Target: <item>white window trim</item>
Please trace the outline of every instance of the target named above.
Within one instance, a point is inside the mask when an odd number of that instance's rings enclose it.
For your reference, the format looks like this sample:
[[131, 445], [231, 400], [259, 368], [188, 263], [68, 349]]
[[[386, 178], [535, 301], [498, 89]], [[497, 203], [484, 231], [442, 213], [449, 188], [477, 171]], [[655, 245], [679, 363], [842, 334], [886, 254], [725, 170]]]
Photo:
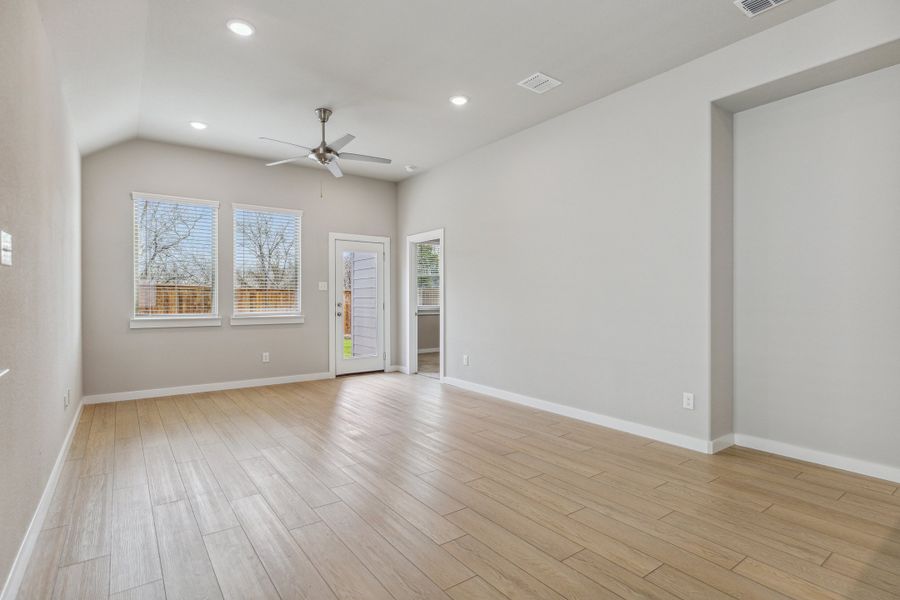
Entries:
[[132, 317], [130, 321], [130, 329], [148, 329], [171, 328], [194, 327], [214, 327], [221, 326], [221, 318], [216, 315], [211, 316], [183, 316], [179, 317], [175, 316], [151, 317]]
[[297, 295], [300, 300], [299, 312], [295, 313], [235, 313], [234, 308], [234, 294], [235, 290], [234, 273], [235, 250], [236, 246], [234, 242], [234, 229], [232, 233], [232, 314], [230, 324], [234, 326], [285, 324], [300, 324], [305, 323], [305, 316], [302, 312], [303, 297], [302, 292], [302, 279], [303, 271], [302, 266], [303, 210], [237, 203], [232, 203], [232, 228], [234, 228], [234, 219], [236, 210], [241, 210], [290, 214], [298, 217], [298, 247], [297, 268], [298, 272], [297, 281]]
[[146, 329], [221, 326], [221, 318], [219, 314], [218, 298], [219, 278], [219, 261], [218, 230], [220, 201], [151, 193], [131, 192], [132, 206], [132, 229], [134, 225], [134, 201], [139, 198], [169, 202], [210, 206], [214, 207], [216, 211], [216, 230], [213, 235], [214, 255], [213, 267], [214, 271], [213, 302], [213, 312], [208, 315], [138, 315], [134, 314], [137, 280], [134, 256], [135, 247], [132, 248], [132, 280], [133, 290], [131, 302], [132, 306], [129, 329]]

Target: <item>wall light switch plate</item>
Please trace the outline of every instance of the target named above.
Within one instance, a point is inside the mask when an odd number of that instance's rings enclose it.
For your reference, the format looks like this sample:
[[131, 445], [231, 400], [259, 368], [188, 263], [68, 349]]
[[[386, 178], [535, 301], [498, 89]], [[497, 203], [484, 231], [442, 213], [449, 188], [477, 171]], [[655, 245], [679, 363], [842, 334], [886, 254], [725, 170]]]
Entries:
[[328, 289], [328, 282], [321, 281], [319, 282], [318, 283], [318, 290], [321, 291], [327, 291]]
[[12, 235], [5, 231], [0, 231], [0, 264], [7, 266], [12, 266]]
[[694, 393], [683, 393], [683, 408], [689, 410], [694, 410]]
[[468, 366], [470, 363], [469, 355], [465, 354], [463, 356], [463, 365]]

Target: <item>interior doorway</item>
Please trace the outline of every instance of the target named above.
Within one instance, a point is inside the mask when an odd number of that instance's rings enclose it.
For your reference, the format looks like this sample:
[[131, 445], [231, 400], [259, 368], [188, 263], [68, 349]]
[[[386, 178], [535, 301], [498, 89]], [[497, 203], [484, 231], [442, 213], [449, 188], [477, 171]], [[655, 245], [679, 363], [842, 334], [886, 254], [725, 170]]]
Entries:
[[390, 332], [389, 313], [389, 258], [390, 248], [389, 239], [380, 237], [342, 234], [330, 234], [330, 295], [331, 301], [330, 370], [335, 376], [340, 375], [384, 370], [389, 364]]
[[409, 352], [408, 361], [410, 372], [437, 379], [444, 378], [444, 265], [443, 228], [409, 236], [407, 246], [410, 288], [409, 307]]

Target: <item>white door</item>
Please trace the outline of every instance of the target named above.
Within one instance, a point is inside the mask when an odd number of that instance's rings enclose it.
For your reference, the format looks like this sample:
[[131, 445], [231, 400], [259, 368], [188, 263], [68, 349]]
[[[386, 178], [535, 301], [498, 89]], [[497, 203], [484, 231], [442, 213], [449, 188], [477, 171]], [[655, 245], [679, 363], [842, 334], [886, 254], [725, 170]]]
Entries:
[[384, 331], [384, 244], [375, 242], [335, 240], [335, 269], [336, 297], [335, 342], [336, 354], [335, 363], [337, 375], [362, 372], [385, 370]]

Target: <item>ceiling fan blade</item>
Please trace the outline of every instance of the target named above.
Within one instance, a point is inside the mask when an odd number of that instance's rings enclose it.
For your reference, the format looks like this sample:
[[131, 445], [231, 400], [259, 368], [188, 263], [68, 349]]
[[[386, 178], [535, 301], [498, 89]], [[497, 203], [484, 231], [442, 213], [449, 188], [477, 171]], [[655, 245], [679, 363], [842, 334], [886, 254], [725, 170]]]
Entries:
[[327, 169], [331, 172], [334, 177], [339, 178], [343, 176], [343, 174], [336, 160], [333, 159], [325, 165]]
[[264, 166], [270, 167], [292, 162], [302, 159], [307, 157], [307, 155], [301, 155], [274, 162], [268, 163]]
[[384, 158], [352, 153], [340, 153], [340, 158], [350, 160], [378, 163], [385, 164], [391, 164], [391, 159]]
[[354, 140], [356, 137], [348, 133], [342, 137], [328, 145], [331, 148], [336, 151], [338, 151]]
[[266, 137], [260, 137], [259, 139], [283, 144], [290, 145], [294, 147], [302, 149], [308, 153], [312, 152], [312, 149], [307, 147], [290, 142], [275, 139]]

